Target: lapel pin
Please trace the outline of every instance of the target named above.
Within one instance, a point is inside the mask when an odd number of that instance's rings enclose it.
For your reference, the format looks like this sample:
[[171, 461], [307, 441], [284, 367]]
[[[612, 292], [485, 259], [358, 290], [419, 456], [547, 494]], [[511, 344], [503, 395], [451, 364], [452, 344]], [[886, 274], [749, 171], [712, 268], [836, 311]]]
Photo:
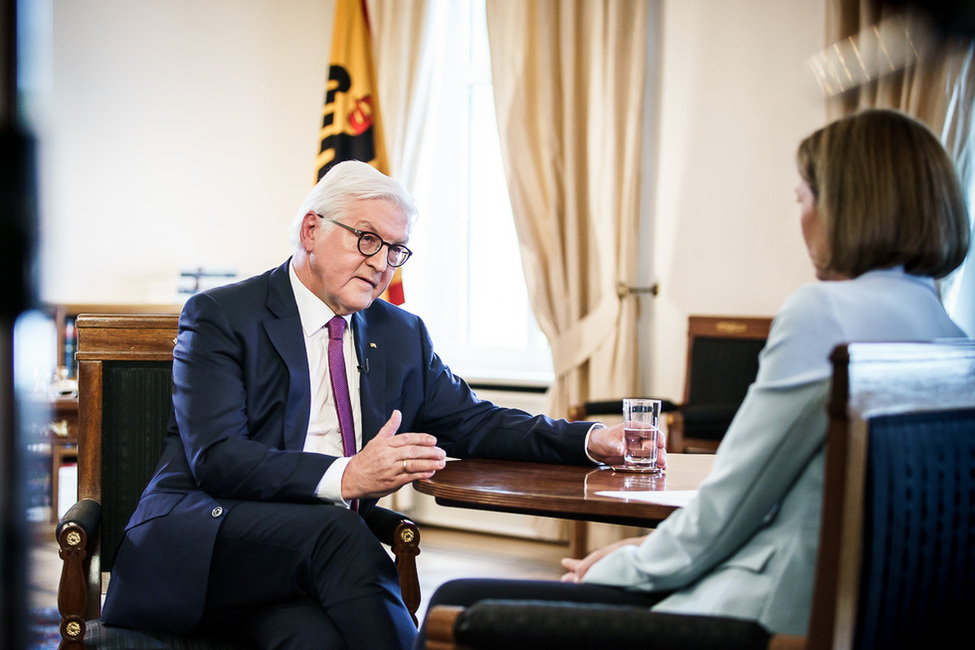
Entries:
[[377, 349], [377, 347], [376, 343], [372, 342], [370, 342], [369, 345], [369, 347], [373, 349]]

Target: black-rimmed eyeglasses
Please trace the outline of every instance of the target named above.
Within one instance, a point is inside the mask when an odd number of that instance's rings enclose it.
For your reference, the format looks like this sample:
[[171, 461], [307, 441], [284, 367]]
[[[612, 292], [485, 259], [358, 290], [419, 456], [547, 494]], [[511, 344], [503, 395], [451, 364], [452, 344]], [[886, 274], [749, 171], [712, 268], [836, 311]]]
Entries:
[[384, 245], [388, 248], [387, 255], [387, 261], [390, 267], [401, 267], [413, 253], [404, 245], [386, 243], [378, 234], [368, 231], [362, 231], [351, 227], [333, 219], [328, 218], [318, 214], [320, 218], [342, 227], [357, 236], [357, 248], [362, 255], [370, 257], [378, 253]]

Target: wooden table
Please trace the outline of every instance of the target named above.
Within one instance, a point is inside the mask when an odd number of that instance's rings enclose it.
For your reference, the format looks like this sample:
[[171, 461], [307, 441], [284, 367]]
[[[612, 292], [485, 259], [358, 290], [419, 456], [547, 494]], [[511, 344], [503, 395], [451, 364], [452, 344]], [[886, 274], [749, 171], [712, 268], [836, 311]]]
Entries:
[[414, 481], [416, 491], [435, 497], [439, 505], [587, 521], [646, 527], [654, 526], [671, 514], [679, 506], [603, 496], [597, 493], [607, 491], [658, 491], [695, 490], [711, 469], [714, 456], [710, 454], [668, 454], [668, 468], [663, 476], [653, 477], [591, 467], [474, 459], [451, 461], [431, 478]]

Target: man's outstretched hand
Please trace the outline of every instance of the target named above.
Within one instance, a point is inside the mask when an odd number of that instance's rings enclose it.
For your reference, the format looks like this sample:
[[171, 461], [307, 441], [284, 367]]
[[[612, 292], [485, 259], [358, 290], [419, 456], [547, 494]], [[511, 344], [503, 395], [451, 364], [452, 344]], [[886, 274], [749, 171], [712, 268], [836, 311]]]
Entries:
[[[607, 464], [619, 464], [623, 463], [624, 443], [623, 423], [610, 427], [596, 428], [589, 437], [588, 447], [587, 451], [592, 458], [599, 462]], [[657, 437], [658, 455], [656, 465], [662, 469], [666, 469], [666, 436], [661, 430]]]
[[342, 478], [342, 496], [347, 500], [359, 498], [380, 498], [417, 479], [428, 478], [445, 466], [446, 453], [436, 445], [437, 439], [431, 434], [407, 432], [396, 435], [403, 416], [395, 409], [390, 418], [375, 436], [349, 461]]

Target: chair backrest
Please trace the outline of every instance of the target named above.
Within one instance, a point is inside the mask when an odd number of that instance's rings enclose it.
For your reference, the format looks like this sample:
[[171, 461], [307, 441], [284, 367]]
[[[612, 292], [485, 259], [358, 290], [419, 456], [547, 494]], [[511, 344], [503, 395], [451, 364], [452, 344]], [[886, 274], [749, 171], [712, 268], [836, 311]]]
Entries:
[[834, 371], [827, 442], [822, 530], [807, 648], [887, 648], [914, 647], [940, 639], [950, 639], [966, 628], [975, 609], [975, 340], [948, 342], [910, 343], [857, 343], [839, 347], [833, 354]]
[[688, 322], [687, 364], [682, 412], [684, 438], [721, 440], [734, 414], [743, 401], [748, 388], [757, 376], [759, 354], [766, 342], [772, 319], [763, 317], [701, 316], [690, 316]]
[[687, 371], [685, 375], [684, 404], [734, 402], [740, 404], [743, 400], [748, 387], [756, 378], [758, 367], [758, 355], [767, 340], [772, 318], [762, 317], [690, 316], [688, 322]]
[[[178, 315], [81, 315], [77, 318], [79, 379], [78, 497], [98, 500], [102, 506], [102, 519], [98, 553], [92, 558], [91, 575], [97, 576], [110, 571], [115, 550], [122, 536], [122, 532], [154, 470], [161, 454], [171, 409], [172, 354], [177, 330]], [[97, 617], [100, 598], [93, 593], [89, 605]]]
[[[720, 440], [757, 374], [759, 353], [765, 344], [772, 321], [769, 317], [705, 316], [691, 315], [688, 320], [687, 354], [683, 403], [678, 405], [670, 400], [663, 400], [663, 412], [668, 413], [680, 410], [682, 418], [680, 438]], [[594, 415], [610, 415], [614, 417], [613, 423], [621, 420], [621, 399], [589, 401], [570, 406], [567, 417], [572, 420], [582, 420]]]

